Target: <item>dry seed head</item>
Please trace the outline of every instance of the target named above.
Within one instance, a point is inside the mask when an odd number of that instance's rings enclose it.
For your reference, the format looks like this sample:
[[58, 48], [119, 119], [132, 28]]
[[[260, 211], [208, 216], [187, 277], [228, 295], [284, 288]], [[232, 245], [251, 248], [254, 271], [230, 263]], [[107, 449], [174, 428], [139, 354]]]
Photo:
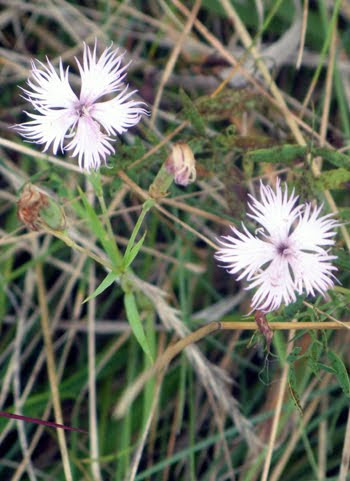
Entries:
[[29, 183], [24, 186], [20, 198], [18, 202], [18, 208], [17, 213], [19, 220], [32, 230], [39, 230], [40, 226], [39, 217], [39, 213], [42, 208], [48, 206], [48, 200], [47, 196], [35, 188], [32, 184]]
[[48, 195], [40, 189], [28, 182], [24, 187], [17, 205], [17, 217], [30, 229], [36, 231], [47, 228], [58, 230], [64, 230], [66, 224], [64, 212], [62, 208]]

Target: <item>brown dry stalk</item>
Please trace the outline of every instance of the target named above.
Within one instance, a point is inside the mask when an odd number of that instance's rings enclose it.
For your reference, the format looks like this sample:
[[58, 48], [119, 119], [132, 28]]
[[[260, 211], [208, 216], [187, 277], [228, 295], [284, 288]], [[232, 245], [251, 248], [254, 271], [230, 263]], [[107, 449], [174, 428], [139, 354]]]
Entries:
[[[283, 402], [287, 385], [289, 369], [290, 365], [288, 362], [285, 362], [283, 369], [278, 392], [277, 397], [277, 401], [276, 405], [274, 409], [274, 413], [268, 447], [266, 454], [261, 481], [268, 481], [268, 477], [272, 459], [273, 452], [274, 450], [278, 432], [278, 425], [280, 420], [282, 409]], [[293, 346], [293, 332], [291, 329], [289, 332], [289, 336], [286, 355], [288, 356], [292, 350]]]
[[182, 47], [187, 35], [189, 34], [192, 28], [193, 23], [197, 15], [201, 5], [201, 0], [196, 0], [190, 15], [187, 20], [182, 32], [173, 49], [170, 55], [159, 84], [156, 95], [153, 105], [152, 118], [151, 116], [150, 126], [153, 127], [161, 100], [164, 88], [173, 70]]
[[[114, 410], [114, 415], [118, 418], [123, 417], [133, 401], [144, 387], [145, 383], [157, 373], [166, 368], [173, 359], [188, 346], [199, 341], [214, 332], [221, 330], [258, 330], [255, 322], [244, 321], [240, 322], [226, 322], [216, 321], [208, 324], [191, 333], [174, 344], [170, 345], [148, 370], [144, 371], [126, 391], [124, 392]], [[350, 322], [346, 322], [340, 323], [332, 321], [318, 322], [269, 322], [271, 330], [288, 330], [293, 331], [305, 329], [317, 330], [328, 329], [350, 329]]]

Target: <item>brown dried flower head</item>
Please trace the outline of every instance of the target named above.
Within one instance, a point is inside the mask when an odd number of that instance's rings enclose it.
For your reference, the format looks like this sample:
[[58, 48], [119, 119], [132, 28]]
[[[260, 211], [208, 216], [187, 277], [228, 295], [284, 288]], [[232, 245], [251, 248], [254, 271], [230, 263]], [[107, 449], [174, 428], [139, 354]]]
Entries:
[[44, 207], [48, 207], [49, 203], [47, 195], [40, 191], [31, 184], [29, 183], [24, 186], [20, 198], [18, 202], [18, 207], [17, 214], [20, 221], [21, 221], [29, 228], [36, 231], [40, 229], [40, 223], [39, 216], [40, 210]]
[[63, 230], [66, 226], [64, 211], [52, 198], [40, 189], [28, 182], [24, 187], [17, 205], [17, 213], [19, 220], [23, 222], [29, 229], [36, 231], [47, 228], [58, 230]]

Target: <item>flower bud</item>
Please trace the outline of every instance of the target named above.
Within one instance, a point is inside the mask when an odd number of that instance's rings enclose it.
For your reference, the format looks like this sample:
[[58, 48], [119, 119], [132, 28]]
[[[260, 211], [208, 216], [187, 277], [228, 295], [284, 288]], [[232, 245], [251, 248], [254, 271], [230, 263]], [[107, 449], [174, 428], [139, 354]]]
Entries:
[[37, 231], [41, 229], [49, 228], [55, 230], [64, 230], [66, 223], [63, 209], [47, 194], [43, 191], [30, 183], [27, 183], [22, 190], [17, 206], [17, 213], [18, 217], [29, 229]]
[[196, 180], [196, 174], [195, 159], [192, 151], [188, 144], [182, 143], [178, 143], [173, 146], [172, 151], [165, 163], [165, 167], [169, 173], [173, 174], [175, 183], [180, 184], [178, 185], [186, 186]]

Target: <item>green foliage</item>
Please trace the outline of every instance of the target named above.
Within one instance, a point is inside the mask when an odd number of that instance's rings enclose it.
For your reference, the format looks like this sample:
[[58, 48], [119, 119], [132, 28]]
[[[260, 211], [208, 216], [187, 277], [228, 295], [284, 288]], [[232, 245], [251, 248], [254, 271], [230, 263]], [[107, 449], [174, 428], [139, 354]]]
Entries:
[[203, 118], [200, 114], [195, 104], [185, 92], [183, 89], [180, 89], [179, 93], [181, 101], [183, 105], [183, 114], [186, 119], [190, 122], [200, 135], [205, 136], [206, 130], [205, 131], [206, 126], [205, 122]]
[[286, 362], [291, 363], [292, 363], [296, 361], [301, 358], [300, 357], [301, 347], [298, 346], [294, 347], [287, 357]]
[[350, 382], [348, 373], [344, 363], [340, 357], [336, 353], [332, 351], [328, 351], [328, 358], [332, 369], [337, 378], [340, 385], [344, 393], [348, 397], [350, 397]]
[[[307, 8], [305, 49], [300, 69], [285, 61], [285, 47], [273, 58], [266, 54], [268, 46], [276, 47], [295, 21], [296, 7], [290, 0], [229, 0], [260, 53], [298, 125], [307, 145], [300, 146], [276, 102], [270, 82], [261, 81], [258, 62], [254, 60], [219, 0], [202, 0], [200, 12], [190, 34], [185, 37], [176, 64], [164, 88], [160, 108], [152, 122], [146, 117], [114, 144], [116, 151], [98, 173], [80, 173], [68, 151], [62, 164], [59, 151], [55, 163], [36, 153], [42, 146], [20, 142], [14, 130], [5, 129], [0, 162], [2, 228], [0, 262], [0, 359], [1, 401], [7, 410], [43, 418], [45, 411], [54, 420], [39, 320], [44, 311], [38, 303], [37, 263], [42, 265], [49, 321], [52, 329], [61, 403], [66, 424], [91, 429], [89, 436], [66, 435], [74, 479], [152, 480], [191, 479], [232, 479], [231, 465], [243, 481], [260, 479], [266, 457], [265, 443], [268, 439], [285, 361], [289, 363], [288, 386], [278, 427], [278, 448], [272, 458], [268, 479], [276, 478], [276, 468], [282, 466], [282, 481], [307, 481], [319, 477], [317, 450], [321, 447], [318, 426], [325, 420], [328, 449], [324, 479], [339, 479], [350, 390], [346, 333], [336, 330], [294, 331], [291, 339], [286, 331], [275, 331], [271, 350], [267, 355], [256, 331], [218, 331], [192, 345], [144, 385], [122, 419], [114, 419], [112, 413], [125, 390], [137, 387], [140, 377], [169, 345], [179, 340], [181, 327], [193, 330], [223, 315], [232, 321], [250, 321], [253, 316], [246, 317], [254, 290], [218, 268], [213, 256], [218, 235], [230, 233], [229, 224], [239, 226], [242, 219], [247, 225], [247, 195], [255, 191], [261, 177], [270, 183], [279, 174], [303, 201], [324, 203], [325, 213], [331, 212], [324, 189], [330, 190], [344, 229], [350, 229], [350, 156], [346, 149], [350, 135], [350, 120], [345, 71], [348, 40], [347, 12], [339, 0], [329, 10], [327, 2], [301, 2]], [[29, 57], [44, 59], [47, 53], [55, 66], [60, 56], [73, 61], [72, 50], [80, 60], [79, 45], [70, 26], [83, 23], [87, 40], [101, 26], [109, 41], [117, 42], [132, 60], [127, 79], [150, 110], [167, 62], [188, 18], [173, 2], [82, 2], [67, 2], [67, 11], [58, 2], [39, 11], [33, 0], [26, 0], [24, 9], [7, 8], [3, 28], [3, 55], [7, 66], [2, 71], [2, 126], [20, 122], [23, 99], [19, 97], [17, 85], [25, 86], [20, 77]], [[350, 303], [350, 257], [341, 231], [329, 253], [336, 256], [338, 283], [323, 296], [297, 296], [297, 301], [265, 316], [269, 322], [347, 321]], [[16, 192], [28, 180], [44, 185], [66, 209], [68, 243], [43, 232], [28, 232], [16, 219]], [[197, 157], [197, 182], [185, 188], [171, 184], [163, 198], [143, 204], [145, 196], [175, 142], [188, 143]], [[33, 426], [12, 425], [0, 417], [1, 447], [0, 479], [18, 479], [26, 450], [38, 437]], [[45, 429], [21, 478], [65, 480], [56, 432]], [[238, 89], [226, 82], [231, 68], [223, 56], [223, 49], [235, 56], [247, 74]], [[341, 63], [335, 56], [331, 90], [326, 85], [333, 25], [342, 51]], [[96, 268], [95, 292], [87, 291], [91, 262], [102, 261], [103, 268]], [[325, 147], [319, 147], [320, 128], [330, 100]], [[199, 20], [222, 47], [216, 48], [199, 30]], [[322, 158], [321, 175], [316, 179], [311, 167], [314, 158]], [[219, 366], [234, 381], [223, 390]], [[289, 440], [300, 434], [300, 422], [304, 428], [288, 458]], [[138, 450], [143, 448], [136, 474], [131, 472]], [[315, 403], [319, 403], [305, 423], [302, 415]], [[214, 390], [204, 369], [208, 365], [214, 376]], [[50, 445], [50, 457], [43, 456], [40, 447]], [[200, 368], [190, 349], [199, 349]], [[131, 179], [129, 184], [122, 181], [121, 170]], [[100, 447], [97, 455], [93, 453], [94, 442]], [[181, 2], [190, 9], [194, 2]], [[307, 106], [304, 99], [313, 90]], [[247, 459], [247, 450], [257, 454]], [[320, 60], [313, 66], [310, 57]]]
[[[107, 168], [101, 169], [104, 175], [112, 176], [113, 175], [120, 170], [127, 170], [131, 164], [137, 161], [145, 155], [148, 149], [145, 144], [140, 137], [136, 137], [135, 142], [131, 145], [124, 143], [119, 143], [115, 154], [110, 158], [110, 163], [113, 164], [106, 167]], [[156, 143], [158, 140], [156, 138]]]
[[102, 293], [110, 286], [116, 281], [120, 279], [120, 275], [117, 274], [113, 272], [110, 272], [99, 285], [92, 294], [87, 297], [83, 302], [84, 303], [96, 297]]
[[319, 375], [320, 370], [320, 366], [319, 359], [320, 359], [323, 352], [324, 348], [323, 344], [316, 339], [313, 339], [313, 341], [308, 351], [308, 366], [312, 372], [316, 375]]
[[320, 175], [317, 179], [315, 183], [316, 184], [316, 188], [320, 191], [328, 189], [329, 190], [333, 189], [337, 189], [344, 186], [344, 184], [350, 180], [350, 170], [342, 168], [332, 169], [328, 170]]
[[289, 365], [288, 380], [288, 385], [290, 394], [293, 401], [299, 412], [301, 416], [303, 412], [302, 409], [300, 402], [299, 395], [297, 389], [297, 379], [295, 369], [293, 365], [291, 365], [290, 367]]
[[89, 221], [89, 224], [105, 250], [106, 253], [115, 267], [118, 268], [120, 265], [121, 256], [119, 252], [118, 248], [113, 238], [111, 238], [109, 234], [103, 225], [95, 211], [91, 205], [90, 205], [84, 192], [78, 187], [78, 188], [85, 210], [81, 212], [82, 217]]
[[302, 160], [306, 160], [306, 156], [310, 154], [321, 157], [328, 162], [336, 166], [341, 168], [338, 175], [345, 175], [344, 169], [350, 169], [350, 158], [346, 155], [330, 149], [286, 144], [285, 145], [266, 149], [260, 149], [248, 152], [247, 156], [253, 160], [253, 161], [258, 163], [262, 162], [290, 164]]
[[343, 249], [334, 249], [333, 252], [336, 257], [337, 255], [337, 257], [334, 262], [336, 266], [343, 270], [350, 271], [350, 257], [348, 253]]
[[126, 314], [132, 330], [138, 342], [150, 360], [153, 361], [152, 353], [147, 339], [145, 333], [140, 317], [136, 302], [135, 296], [133, 292], [125, 292], [124, 297], [124, 303]]
[[227, 119], [231, 119], [234, 114], [236, 116], [243, 113], [255, 110], [261, 110], [265, 105], [264, 100], [251, 89], [249, 88], [233, 89], [225, 88], [216, 95], [214, 96], [206, 96], [200, 97], [194, 102], [196, 111], [208, 121], [217, 121]]
[[148, 211], [155, 205], [155, 201], [153, 199], [149, 199], [144, 203], [142, 211], [131, 234], [124, 256], [123, 261], [123, 270], [130, 266], [133, 261], [139, 252], [145, 240], [146, 232], [136, 244], [135, 240], [144, 219]]

